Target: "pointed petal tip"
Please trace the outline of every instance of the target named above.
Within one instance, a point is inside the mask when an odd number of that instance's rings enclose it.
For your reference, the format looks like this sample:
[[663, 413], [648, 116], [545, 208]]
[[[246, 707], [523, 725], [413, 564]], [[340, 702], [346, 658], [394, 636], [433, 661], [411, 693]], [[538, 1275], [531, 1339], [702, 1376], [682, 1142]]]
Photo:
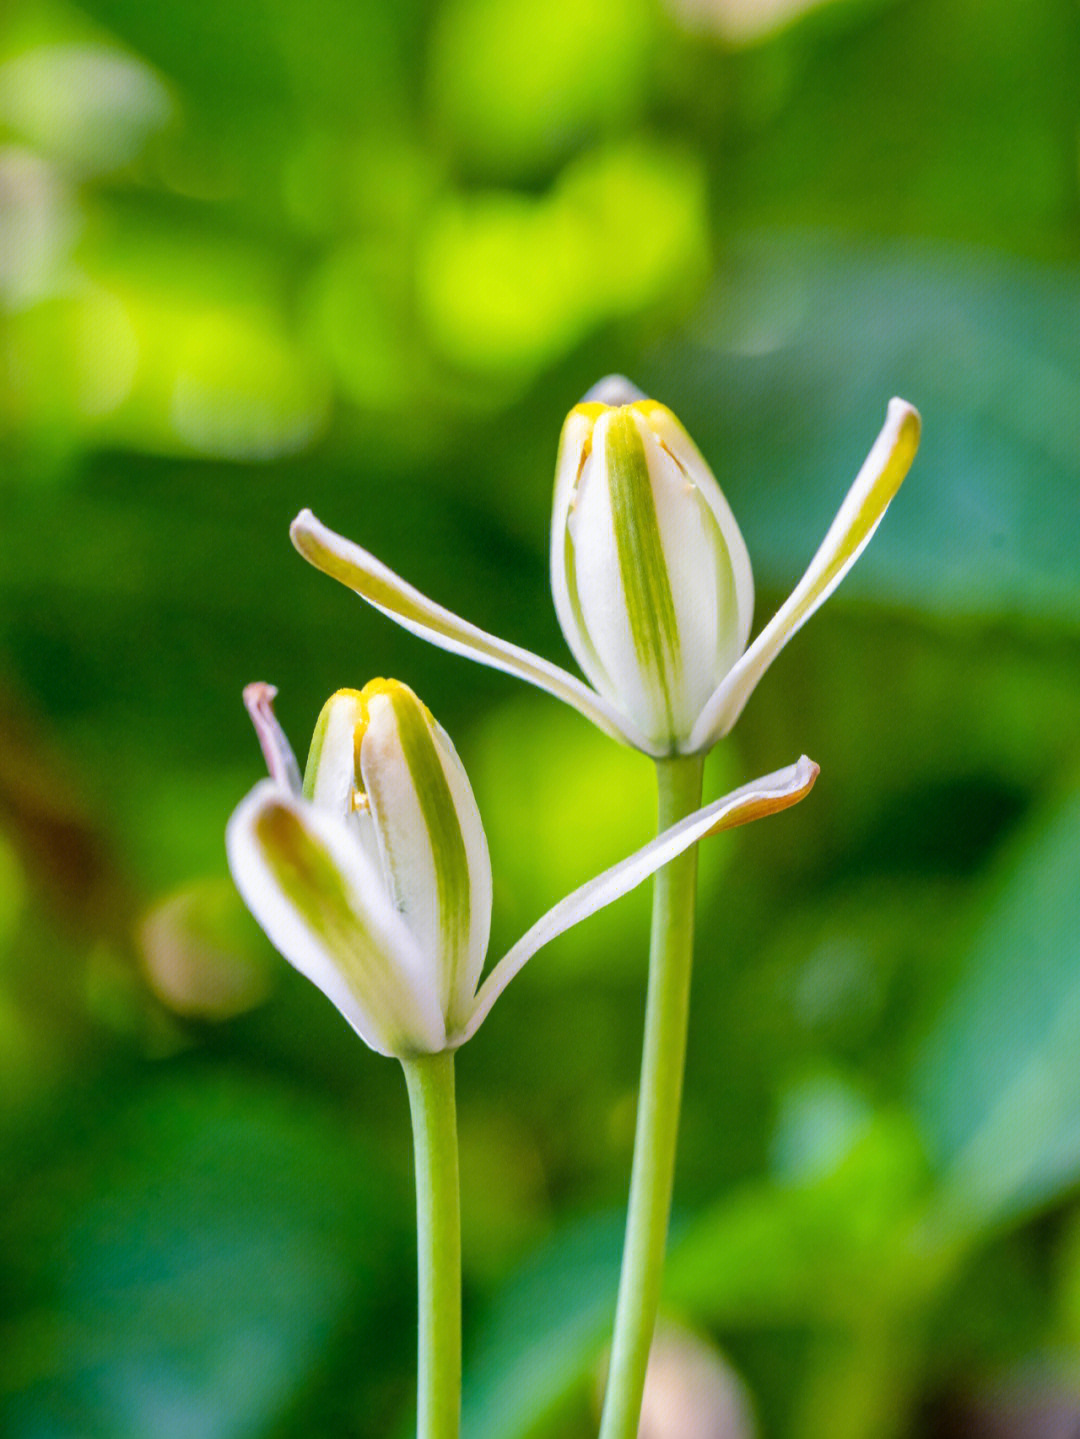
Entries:
[[858, 494], [863, 502], [871, 500], [870, 513], [873, 519], [870, 535], [908, 474], [918, 449], [921, 435], [921, 415], [915, 407], [900, 397], [894, 397], [889, 401], [885, 422], [853, 485], [848, 498]]
[[799, 783], [803, 788], [804, 793], [809, 792], [820, 775], [820, 766], [806, 755], [802, 755], [797, 762], [796, 767]]
[[715, 826], [706, 832], [706, 837], [780, 812], [797, 804], [810, 793], [820, 773], [820, 766], [803, 754], [796, 763], [763, 781], [747, 787], [748, 792], [745, 799], [722, 815]]
[[906, 439], [911, 448], [912, 457], [920, 440], [922, 422], [921, 415], [917, 408], [900, 397], [892, 397], [887, 408], [886, 428], [895, 432], [897, 436]]
[[644, 392], [626, 377], [620, 374], [613, 374], [603, 378], [590, 388], [582, 397], [579, 404], [597, 403], [615, 407], [631, 404], [648, 398]]
[[893, 396], [888, 403], [888, 417], [891, 418], [895, 415], [906, 414], [912, 416], [917, 423], [921, 423], [921, 415], [917, 408], [909, 402], [899, 396]]
[[289, 533], [291, 541], [301, 554], [305, 554], [304, 541], [315, 531], [322, 527], [312, 511], [305, 507], [297, 515], [290, 524]]

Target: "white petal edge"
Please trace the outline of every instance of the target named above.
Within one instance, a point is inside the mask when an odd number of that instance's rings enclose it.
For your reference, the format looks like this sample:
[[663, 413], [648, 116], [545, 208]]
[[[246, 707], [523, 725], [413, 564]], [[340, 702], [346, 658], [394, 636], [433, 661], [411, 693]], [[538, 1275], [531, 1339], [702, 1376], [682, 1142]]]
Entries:
[[[590, 638], [579, 623], [571, 596], [566, 561], [569, 519], [575, 504], [575, 492], [584, 463], [586, 445], [591, 446], [594, 420], [575, 409], [571, 411], [563, 425], [557, 454], [549, 560], [551, 589], [557, 618], [567, 644], [582, 671], [588, 675], [593, 668], [604, 669]], [[599, 389], [608, 382], [602, 381], [593, 389]]]
[[754, 601], [754, 586], [750, 556], [736, 518], [712, 470], [689, 433], [675, 415], [664, 405], [649, 413], [648, 422], [652, 430], [685, 470], [715, 517], [725, 541], [733, 572], [738, 618], [738, 647], [740, 652], [745, 648], [753, 621]]
[[[446, 1032], [432, 969], [381, 887], [381, 880], [343, 820], [285, 792], [271, 779], [257, 784], [232, 814], [225, 833], [229, 866], [241, 896], [271, 942], [290, 964], [316, 985], [371, 1048], [385, 1055], [401, 1057], [420, 1052], [436, 1052], [446, 1047]], [[341, 961], [310, 927], [269, 870], [255, 832], [259, 820], [272, 806], [288, 809], [334, 864], [359, 925], [371, 931], [379, 947], [376, 962], [385, 1003], [358, 994], [342, 972]]]
[[354, 801], [357, 784], [355, 733], [364, 716], [364, 707], [357, 691], [339, 690], [326, 703], [320, 713], [309, 752], [304, 781], [304, 797], [319, 809], [343, 817], [354, 816]]
[[243, 701], [253, 724], [271, 779], [293, 795], [300, 795], [302, 788], [302, 781], [299, 767], [293, 751], [273, 709], [273, 704], [278, 692], [276, 686], [256, 681], [244, 687]]
[[921, 422], [917, 409], [896, 397], [889, 402], [886, 421], [819, 548], [792, 594], [713, 693], [695, 724], [684, 750], [689, 753], [707, 749], [730, 731], [760, 679], [787, 642], [837, 587], [868, 543], [909, 470], [918, 447]]
[[471, 1016], [461, 1033], [450, 1036], [449, 1045], [455, 1048], [474, 1034], [500, 995], [534, 953], [564, 931], [620, 898], [700, 839], [781, 811], [799, 802], [812, 790], [820, 768], [804, 755], [795, 764], [751, 782], [674, 825], [643, 848], [577, 889], [536, 922], [495, 966], [479, 990]]
[[336, 579], [406, 629], [441, 648], [514, 675], [568, 703], [607, 734], [649, 754], [659, 754], [616, 709], [576, 677], [536, 655], [484, 631], [427, 598], [365, 550], [326, 527], [307, 509], [295, 518], [289, 531], [295, 548], [316, 568]]
[[460, 974], [446, 1011], [448, 1027], [455, 1023], [455, 1016], [470, 1014], [475, 993], [483, 971], [489, 942], [493, 901], [493, 882], [488, 841], [468, 776], [450, 737], [442, 726], [435, 721], [435, 735], [447, 781], [453, 796], [464, 843], [470, 878], [470, 904], [472, 919], [467, 961]]
[[374, 820], [381, 863], [388, 891], [423, 951], [435, 957], [441, 1004], [450, 1026], [469, 1014], [487, 952], [492, 906], [492, 878], [487, 840], [470, 782], [449, 735], [408, 687], [394, 685], [407, 696], [407, 703], [428, 729], [436, 761], [445, 780], [448, 797], [461, 838], [469, 920], [460, 950], [447, 949], [438, 877], [441, 866], [436, 856], [437, 837], [431, 834], [403, 740], [398, 708], [387, 694], [375, 694], [368, 700], [369, 722], [360, 748], [362, 773]]

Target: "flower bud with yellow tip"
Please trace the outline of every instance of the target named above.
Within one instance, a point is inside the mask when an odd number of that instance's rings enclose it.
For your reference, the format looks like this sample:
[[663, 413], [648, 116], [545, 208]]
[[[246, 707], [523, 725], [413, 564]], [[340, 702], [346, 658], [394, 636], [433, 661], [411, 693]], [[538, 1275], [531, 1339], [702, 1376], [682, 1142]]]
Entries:
[[490, 928], [492, 885], [487, 843], [468, 779], [448, 735], [408, 686], [380, 678], [359, 690], [340, 690], [325, 704], [314, 733], [304, 780], [273, 712], [274, 688], [262, 683], [246, 687], [245, 699], [271, 772], [236, 809], [225, 832], [229, 863], [241, 896], [280, 954], [321, 989], [368, 1045], [380, 1053], [406, 1059], [457, 1047], [474, 1033], [506, 985], [538, 949], [579, 921], [620, 897], [701, 838], [789, 807], [807, 795], [817, 776], [817, 766], [805, 758], [705, 807], [555, 905], [497, 962], [481, 983]]
[[601, 382], [572, 410], [564, 423], [557, 462], [551, 544], [551, 581], [557, 615], [569, 645], [590, 684], [546, 660], [471, 624], [423, 595], [362, 548], [325, 527], [306, 509], [292, 522], [292, 540], [303, 556], [406, 628], [443, 648], [513, 674], [571, 704], [604, 731], [656, 758], [705, 752], [730, 731], [761, 677], [791, 637], [836, 588], [868, 543], [909, 469], [919, 444], [919, 412], [900, 398], [890, 401], [884, 425], [801, 580], [779, 610], [749, 645], [754, 599], [750, 559], [733, 513], [705, 460], [673, 413], [617, 376]]

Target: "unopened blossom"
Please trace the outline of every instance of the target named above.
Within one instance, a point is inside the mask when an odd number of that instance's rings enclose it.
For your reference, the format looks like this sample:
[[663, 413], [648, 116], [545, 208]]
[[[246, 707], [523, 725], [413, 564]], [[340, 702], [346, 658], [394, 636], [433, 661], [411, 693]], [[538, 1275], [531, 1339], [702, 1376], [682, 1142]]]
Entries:
[[304, 777], [272, 709], [273, 686], [249, 685], [244, 695], [271, 773], [238, 805], [225, 835], [230, 866], [241, 895], [277, 950], [327, 996], [364, 1040], [379, 1053], [405, 1058], [456, 1047], [474, 1033], [505, 986], [542, 945], [631, 889], [702, 837], [784, 809], [807, 795], [819, 771], [808, 758], [750, 784], [700, 810], [554, 906], [482, 978], [490, 928], [492, 885], [487, 842], [468, 778], [446, 732], [408, 686], [379, 678], [360, 690], [340, 690], [325, 704], [316, 728]]
[[428, 599], [366, 551], [325, 527], [305, 509], [291, 527], [294, 545], [313, 565], [341, 581], [397, 622], [441, 647], [517, 675], [574, 706], [606, 732], [653, 756], [706, 751], [731, 729], [761, 677], [789, 639], [834, 590], [867, 544], [913, 462], [921, 427], [917, 410], [899, 398], [890, 401], [885, 424], [803, 577], [775, 616], [749, 645], [755, 598], [750, 560], [736, 520], [706, 461], [672, 411], [613, 376], [572, 409], [563, 427], [557, 462], [551, 545], [551, 578], [556, 611], [566, 639], [590, 685], [544, 659], [479, 629]]

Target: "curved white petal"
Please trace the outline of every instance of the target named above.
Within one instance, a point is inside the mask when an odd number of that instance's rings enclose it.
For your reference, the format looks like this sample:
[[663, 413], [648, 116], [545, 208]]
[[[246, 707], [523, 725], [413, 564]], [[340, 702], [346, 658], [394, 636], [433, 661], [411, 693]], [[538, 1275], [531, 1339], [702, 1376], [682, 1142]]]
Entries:
[[303, 794], [318, 809], [340, 817], [377, 872], [381, 874], [379, 850], [371, 812], [357, 797], [360, 785], [356, 736], [367, 723], [367, 711], [363, 696], [358, 690], [345, 688], [334, 693], [321, 709], [313, 734], [304, 773]]
[[354, 689], [342, 689], [335, 692], [321, 710], [314, 730], [306, 764], [303, 783], [303, 795], [320, 809], [346, 818], [353, 812], [358, 782], [355, 735], [366, 721], [366, 706], [361, 693]]
[[246, 686], [243, 691], [243, 701], [251, 719], [272, 779], [291, 794], [300, 794], [302, 786], [300, 772], [294, 753], [273, 709], [273, 702], [278, 692], [275, 686], [257, 681]]
[[711, 469], [691, 437], [671, 410], [656, 402], [651, 402], [642, 409], [646, 422], [696, 487], [717, 521], [726, 546], [734, 583], [736, 616], [732, 625], [735, 652], [740, 655], [747, 644], [753, 620], [754, 602], [754, 586], [750, 556], [736, 519]]
[[776, 813], [800, 801], [809, 793], [820, 771], [816, 764], [803, 755], [797, 763], [748, 784], [680, 821], [633, 855], [588, 882], [548, 911], [497, 963], [479, 991], [473, 1011], [462, 1032], [450, 1035], [449, 1045], [457, 1046], [473, 1035], [501, 993], [534, 953], [561, 933], [627, 893], [697, 841], [709, 835]]
[[326, 995], [361, 1037], [378, 1052], [399, 1057], [442, 1050], [446, 1044], [446, 1031], [432, 968], [383, 891], [381, 881], [342, 819], [285, 792], [273, 780], [260, 782], [240, 804], [227, 825], [226, 844], [230, 868], [241, 896], [278, 951]]
[[903, 400], [893, 398], [889, 405], [886, 422], [850, 489], [825, 538], [795, 590], [743, 656], [719, 684], [695, 725], [684, 751], [691, 753], [708, 748], [732, 728], [759, 680], [782, 648], [838, 585], [867, 545], [910, 467], [918, 446], [921, 422], [918, 412]]
[[420, 947], [435, 963], [441, 1007], [449, 1029], [458, 1028], [470, 1012], [486, 956], [492, 905], [491, 869], [485, 834], [469, 781], [448, 735], [408, 687], [393, 681], [377, 681], [366, 688], [368, 719], [360, 750], [360, 771], [378, 840], [381, 863], [389, 893]]
[[405, 628], [440, 647], [517, 676], [567, 702], [606, 733], [650, 754], [659, 753], [604, 699], [571, 674], [529, 652], [489, 634], [428, 599], [366, 551], [321, 524], [309, 510], [303, 510], [289, 530], [295, 547], [312, 565], [341, 582]]
[[[654, 401], [638, 408], [637, 423], [644, 437], [660, 539], [674, 610], [681, 659], [674, 676], [677, 691], [675, 737], [684, 740], [720, 679], [737, 660], [745, 648], [746, 608], [752, 612], [752, 580], [744, 542], [714, 478], [671, 413]], [[676, 453], [677, 431], [681, 431], [686, 443]], [[727, 531], [721, 512], [727, 512]]]
[[595, 419], [601, 411], [599, 402], [584, 401], [570, 412], [563, 426], [557, 455], [551, 531], [550, 574], [552, 593], [557, 617], [566, 642], [582, 670], [596, 684], [601, 677], [607, 680], [603, 688], [610, 690], [610, 680], [588, 635], [578, 606], [574, 573], [573, 545], [569, 525], [576, 502], [576, 489], [591, 447]]

